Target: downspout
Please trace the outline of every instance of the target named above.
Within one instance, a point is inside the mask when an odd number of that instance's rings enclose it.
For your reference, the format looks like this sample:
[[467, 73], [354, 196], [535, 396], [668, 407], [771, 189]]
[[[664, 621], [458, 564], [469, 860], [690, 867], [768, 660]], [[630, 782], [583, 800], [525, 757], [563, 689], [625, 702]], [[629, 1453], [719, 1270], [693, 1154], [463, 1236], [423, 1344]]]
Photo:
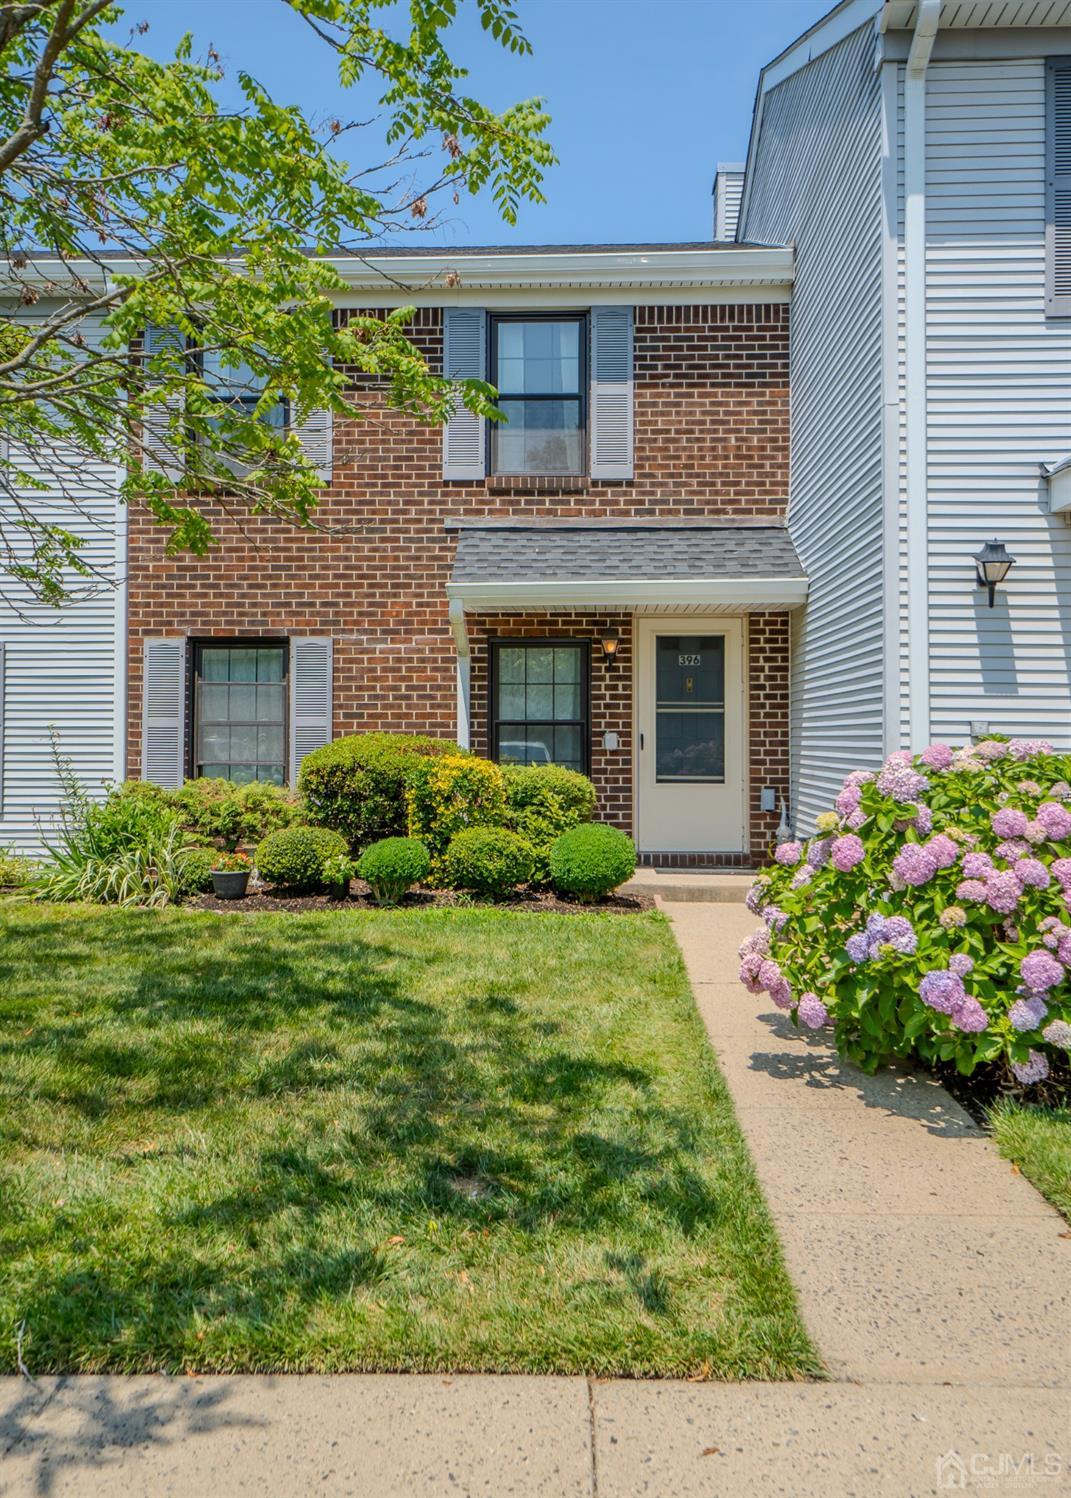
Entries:
[[905, 301], [905, 438], [907, 561], [908, 685], [911, 748], [921, 750], [930, 738], [929, 566], [927, 477], [926, 232], [926, 75], [940, 21], [941, 0], [920, 0], [906, 67], [904, 95], [904, 156], [905, 203], [904, 218]]
[[463, 601], [452, 597], [449, 603], [449, 620], [456, 647], [457, 657], [457, 676], [456, 739], [462, 749], [470, 748], [471, 733], [470, 726], [470, 667], [471, 663], [470, 648]]

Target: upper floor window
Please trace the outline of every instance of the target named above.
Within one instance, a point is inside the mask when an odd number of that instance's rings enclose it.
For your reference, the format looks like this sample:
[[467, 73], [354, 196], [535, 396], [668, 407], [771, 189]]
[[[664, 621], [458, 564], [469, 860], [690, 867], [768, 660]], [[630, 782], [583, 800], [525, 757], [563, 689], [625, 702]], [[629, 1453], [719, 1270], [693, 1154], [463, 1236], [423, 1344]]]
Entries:
[[499, 406], [509, 421], [492, 423], [491, 472], [499, 475], [576, 475], [586, 471], [586, 320], [583, 316], [539, 317], [530, 316], [494, 316], [491, 321], [491, 381], [499, 391]]
[[[213, 400], [231, 411], [237, 417], [253, 414], [263, 394], [265, 382], [263, 376], [256, 374], [246, 363], [224, 365], [220, 350], [205, 349], [198, 356], [201, 375]], [[273, 404], [260, 413], [259, 420], [274, 428], [285, 429], [288, 419], [287, 401], [278, 398]]]

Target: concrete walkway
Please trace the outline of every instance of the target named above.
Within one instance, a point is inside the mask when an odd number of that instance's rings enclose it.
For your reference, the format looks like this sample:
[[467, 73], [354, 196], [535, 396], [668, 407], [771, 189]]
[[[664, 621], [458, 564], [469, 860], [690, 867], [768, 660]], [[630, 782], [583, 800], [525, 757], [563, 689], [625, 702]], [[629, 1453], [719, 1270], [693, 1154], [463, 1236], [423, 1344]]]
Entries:
[[786, 1019], [736, 982], [736, 947], [755, 922], [741, 905], [708, 899], [666, 904], [778, 1228], [806, 1322], [832, 1376], [829, 1383], [765, 1385], [482, 1377], [395, 1376], [0, 1379], [0, 1495], [94, 1498], [228, 1498], [231, 1494], [489, 1498], [712, 1498], [782, 1494], [797, 1498], [904, 1498], [948, 1491], [1071, 1494], [1071, 1237], [1064, 1221], [1007, 1165], [947, 1094], [929, 1079], [908, 1074], [870, 1079], [842, 1065], [822, 1040], [799, 1037]]

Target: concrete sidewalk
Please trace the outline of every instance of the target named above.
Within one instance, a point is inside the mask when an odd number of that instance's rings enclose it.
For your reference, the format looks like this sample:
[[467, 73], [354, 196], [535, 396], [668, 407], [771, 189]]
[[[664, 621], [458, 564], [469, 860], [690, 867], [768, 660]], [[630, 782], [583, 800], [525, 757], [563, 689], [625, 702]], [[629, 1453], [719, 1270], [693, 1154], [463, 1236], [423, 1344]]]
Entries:
[[[989, 1491], [1022, 1491], [1032, 1476], [1041, 1494], [1066, 1492], [1071, 1479], [1071, 1395], [1054, 1389], [1035, 1393], [1024, 1424], [1017, 1391], [982, 1388], [965, 1401], [962, 1389], [924, 1386], [868, 1388], [850, 1385], [724, 1385], [527, 1378], [345, 1375], [333, 1377], [70, 1378], [37, 1382], [0, 1381], [0, 1494], [72, 1498], [224, 1498], [248, 1494], [261, 1498], [352, 1495], [361, 1498], [456, 1495], [460, 1498], [687, 1498], [788, 1494], [795, 1498], [895, 1498], [943, 1492], [942, 1475], [965, 1470]], [[1001, 1481], [1010, 1459], [1018, 1476]]]
[[807, 1325], [833, 1377], [850, 1380], [1071, 1388], [1071, 1237], [1066, 1223], [1009, 1164], [942, 1087], [927, 1075], [884, 1071], [871, 1078], [839, 1060], [827, 1040], [801, 1033], [764, 997], [749, 995], [736, 978], [737, 946], [757, 922], [742, 906], [666, 904], [703, 1018], [725, 1075], [785, 1252]]

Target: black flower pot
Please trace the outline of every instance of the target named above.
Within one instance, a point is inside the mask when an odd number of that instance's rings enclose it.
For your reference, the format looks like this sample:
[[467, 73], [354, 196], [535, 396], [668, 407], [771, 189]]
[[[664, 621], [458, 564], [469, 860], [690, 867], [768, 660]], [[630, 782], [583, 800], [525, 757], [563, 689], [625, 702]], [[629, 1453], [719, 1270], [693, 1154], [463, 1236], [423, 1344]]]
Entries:
[[249, 870], [230, 871], [226, 870], [211, 870], [212, 875], [214, 894], [221, 899], [237, 899], [245, 897], [250, 874]]

